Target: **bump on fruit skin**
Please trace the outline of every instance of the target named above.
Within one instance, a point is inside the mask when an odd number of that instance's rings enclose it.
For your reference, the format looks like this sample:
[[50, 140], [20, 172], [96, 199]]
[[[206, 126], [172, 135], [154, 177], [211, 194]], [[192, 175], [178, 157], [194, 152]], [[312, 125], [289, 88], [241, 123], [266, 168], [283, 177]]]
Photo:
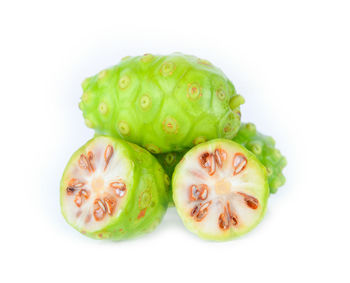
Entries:
[[232, 139], [236, 134], [240, 125], [240, 105], [244, 103], [244, 99], [236, 93], [234, 86], [222, 72], [208, 61], [179, 53], [174, 53], [167, 56], [147, 54], [143, 56], [127, 57], [117, 65], [102, 71], [96, 75], [86, 79], [82, 84], [83, 93], [79, 107], [82, 111], [87, 126], [94, 129], [96, 133], [119, 137], [147, 148], [151, 146], [161, 153], [182, 150], [193, 146], [196, 138], [201, 137], [204, 141], [222, 137]]
[[265, 166], [267, 170], [270, 193], [276, 193], [279, 187], [283, 186], [286, 180], [282, 172], [284, 167], [288, 164], [286, 159], [275, 146], [275, 142], [273, 138], [262, 134], [257, 131], [255, 125], [252, 123], [242, 123], [242, 124], [236, 136], [233, 140], [239, 143], [255, 154], [261, 163]]
[[[179, 163], [183, 156], [187, 151], [188, 150], [183, 150], [185, 151], [177, 152], [173, 152], [161, 154], [158, 154], [154, 155], [157, 159], [163, 168], [165, 172], [169, 177], [170, 181], [172, 176], [172, 175], [177, 164]], [[172, 195], [172, 191], [170, 188], [168, 193], [169, 197], [169, 206], [174, 206], [174, 204]]]
[[[273, 138], [260, 133], [256, 130], [256, 126], [252, 123], [242, 123], [237, 135], [232, 140], [242, 145], [256, 155], [258, 159], [265, 167], [267, 171], [270, 193], [276, 193], [279, 187], [283, 186], [286, 180], [286, 179], [282, 172], [284, 167], [287, 165], [287, 159], [281, 154], [279, 150], [275, 148], [275, 142]], [[182, 151], [155, 155], [158, 160], [163, 167], [165, 171], [169, 176], [171, 178], [177, 164], [189, 149], [189, 148]], [[172, 163], [166, 162], [167, 156], [171, 156], [177, 161]], [[170, 193], [170, 205], [173, 205], [172, 194]]]
[[[74, 153], [68, 163], [61, 179], [60, 192], [60, 197], [62, 213], [68, 223], [84, 235], [96, 239], [102, 239], [121, 240], [141, 235], [150, 232], [155, 229], [160, 222], [165, 213], [168, 206], [168, 185], [164, 177], [165, 173], [158, 161], [146, 150], [136, 145], [120, 139], [100, 136], [96, 136], [89, 141]], [[95, 140], [101, 138], [108, 138], [114, 148], [118, 148], [131, 162], [131, 166], [133, 171], [130, 184], [123, 207], [118, 212], [102, 229], [96, 231], [90, 232], [78, 229], [73, 223], [69, 223], [63, 208], [64, 195], [66, 192], [67, 183], [70, 179], [68, 172], [68, 167], [71, 162], [76, 162], [81, 153]]]

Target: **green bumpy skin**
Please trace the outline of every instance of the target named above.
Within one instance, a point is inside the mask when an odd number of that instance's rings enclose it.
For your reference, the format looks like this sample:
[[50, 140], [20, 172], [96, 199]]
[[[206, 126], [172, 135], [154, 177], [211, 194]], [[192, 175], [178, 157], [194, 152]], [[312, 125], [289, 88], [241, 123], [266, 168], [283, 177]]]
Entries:
[[[287, 163], [286, 157], [282, 156], [279, 150], [275, 148], [275, 142], [273, 138], [262, 134], [257, 131], [255, 125], [252, 123], [242, 123], [237, 135], [232, 140], [242, 145], [255, 154], [258, 159], [265, 167], [267, 171], [270, 193], [276, 193], [279, 187], [283, 186], [286, 180], [282, 172]], [[163, 167], [165, 171], [171, 179], [175, 168], [178, 163], [187, 151], [187, 150], [179, 152], [174, 152], [154, 155]], [[170, 201], [169, 205], [173, 205], [172, 194], [170, 189], [169, 195]]]
[[[179, 152], [174, 152], [159, 154], [154, 155], [157, 159], [163, 168], [166, 173], [169, 177], [169, 179], [171, 179], [176, 166], [181, 160], [187, 151], [188, 150], [184, 150]], [[169, 205], [170, 207], [174, 206], [174, 203], [172, 193], [172, 187], [170, 182], [170, 187], [168, 195], [169, 199]]]
[[279, 187], [283, 186], [286, 180], [282, 172], [284, 167], [287, 165], [287, 160], [275, 146], [275, 141], [272, 137], [268, 136], [262, 134], [257, 131], [255, 125], [252, 123], [242, 123], [238, 133], [233, 140], [237, 142], [245, 147], [256, 155], [259, 160], [265, 167], [267, 171], [270, 193], [276, 193]]
[[[145, 234], [155, 229], [160, 222], [168, 207], [168, 201], [169, 179], [156, 159], [146, 150], [136, 145], [120, 139], [104, 136], [98, 136], [90, 140], [73, 154], [65, 169], [60, 186], [60, 200], [62, 213], [67, 222], [74, 228], [86, 236], [96, 239], [103, 239], [120, 240]], [[113, 209], [111, 214], [105, 213], [103, 220], [97, 221], [95, 217], [97, 199], [103, 200], [106, 208], [106, 199], [101, 196], [114, 197], [117, 204]], [[113, 181], [121, 181], [125, 184], [123, 197], [117, 198], [111, 185]], [[86, 189], [88, 196], [79, 208], [75, 203], [80, 188]], [[87, 156], [94, 171], [81, 167], [82, 156]], [[114, 148], [113, 153], [107, 151], [108, 146]], [[101, 185], [101, 175], [105, 184]], [[92, 152], [91, 160], [89, 152]]]
[[166, 56], [162, 56], [147, 54], [135, 57], [126, 57], [117, 65], [102, 71], [98, 74], [87, 79], [82, 83], [83, 93], [79, 106], [82, 111], [87, 126], [94, 129], [98, 133], [118, 137], [140, 145], [153, 153], [162, 153], [182, 150], [211, 139], [220, 138], [232, 139], [236, 134], [240, 125], [240, 105], [244, 103], [244, 98], [237, 94], [233, 85], [221, 70], [217, 68], [207, 61], [196, 57], [177, 53]]

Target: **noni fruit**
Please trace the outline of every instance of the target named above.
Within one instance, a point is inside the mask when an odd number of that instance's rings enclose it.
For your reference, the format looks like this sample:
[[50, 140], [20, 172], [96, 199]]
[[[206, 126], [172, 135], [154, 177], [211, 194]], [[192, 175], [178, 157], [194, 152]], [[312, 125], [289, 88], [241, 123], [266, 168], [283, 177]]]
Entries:
[[236, 91], [233, 85], [223, 72], [205, 60], [179, 53], [175, 53], [167, 56], [158, 56], [149, 54], [135, 57], [126, 57], [117, 65], [102, 71], [96, 75], [86, 79], [82, 84], [83, 92], [80, 105], [87, 126], [94, 129], [96, 133], [119, 137], [142, 146], [153, 153], [161, 153], [181, 150], [211, 139], [220, 138], [232, 139], [236, 134], [240, 125], [240, 106], [245, 101]]
[[118, 240], [142, 234], [153, 230], [160, 222], [168, 206], [168, 191], [169, 179], [156, 159], [146, 150], [136, 145], [119, 139], [104, 136], [100, 136], [92, 139], [74, 153], [65, 169], [60, 186], [60, 199], [62, 213], [68, 223], [81, 233], [93, 238]]
[[262, 219], [266, 209], [269, 192], [266, 170], [253, 153], [237, 143], [226, 139], [215, 139], [196, 146], [187, 152], [175, 169], [172, 180], [173, 196], [176, 208], [185, 226], [191, 231], [204, 239], [219, 240], [229, 240], [246, 233], [256, 226]]
[[[237, 135], [232, 140], [242, 145], [255, 154], [261, 163], [266, 167], [268, 178], [270, 193], [276, 193], [277, 189], [285, 183], [285, 178], [282, 172], [287, 163], [286, 158], [282, 156], [279, 150], [275, 148], [275, 142], [272, 137], [263, 135], [257, 131], [255, 125], [252, 123], [242, 123]], [[181, 159], [187, 150], [179, 152], [174, 152], [155, 155], [158, 160], [163, 167], [165, 171], [171, 179], [174, 170], [177, 164]], [[170, 205], [172, 205], [172, 193], [170, 189], [169, 193], [170, 195]]]

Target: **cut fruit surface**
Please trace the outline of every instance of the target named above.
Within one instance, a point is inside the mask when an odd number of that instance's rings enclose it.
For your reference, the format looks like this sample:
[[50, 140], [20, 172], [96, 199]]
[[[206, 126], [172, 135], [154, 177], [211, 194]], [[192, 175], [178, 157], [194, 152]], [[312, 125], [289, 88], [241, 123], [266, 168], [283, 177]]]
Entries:
[[[95, 238], [121, 239], [153, 230], [160, 221], [167, 207], [168, 198], [167, 185], [167, 176], [155, 158], [145, 150], [137, 146], [121, 140], [108, 137], [100, 136], [91, 140], [73, 154], [66, 168], [61, 181], [61, 207], [63, 215], [69, 224], [82, 233]], [[147, 201], [141, 201], [146, 194], [148, 196]], [[140, 213], [144, 216], [139, 217]]]
[[[274, 139], [272, 137], [264, 135], [256, 130], [254, 123], [242, 123], [237, 134], [233, 139], [233, 140], [252, 152], [265, 167], [268, 175], [268, 180], [270, 193], [276, 193], [279, 187], [283, 186], [286, 180], [285, 176], [283, 174], [283, 170], [287, 163], [286, 159], [276, 147]], [[175, 168], [188, 149], [186, 151], [174, 152], [163, 154], [156, 154], [155, 156], [171, 179]], [[171, 188], [169, 192], [170, 196], [170, 205], [173, 205], [172, 194]]]
[[188, 229], [203, 238], [215, 240], [228, 240], [246, 233], [258, 224], [262, 218], [266, 208], [269, 191], [266, 172], [264, 167], [253, 154], [240, 145], [232, 141], [221, 139], [217, 139], [196, 146], [186, 153], [180, 163], [176, 166], [172, 181], [173, 197], [177, 210], [185, 225]]

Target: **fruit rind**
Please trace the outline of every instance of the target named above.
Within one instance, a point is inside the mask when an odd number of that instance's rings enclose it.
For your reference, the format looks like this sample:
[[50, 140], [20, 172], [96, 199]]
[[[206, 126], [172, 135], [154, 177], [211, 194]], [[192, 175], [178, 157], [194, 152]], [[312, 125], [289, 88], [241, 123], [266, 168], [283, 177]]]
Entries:
[[[269, 194], [269, 189], [267, 179], [267, 175], [265, 167], [260, 162], [255, 155], [242, 146], [235, 142], [224, 139], [217, 139], [204, 143], [203, 143], [189, 150], [175, 168], [172, 179], [173, 199], [178, 212], [186, 228], [200, 237], [204, 239], [219, 241], [226, 241], [240, 236], [252, 230], [262, 219], [266, 211]], [[183, 165], [187, 159], [192, 158], [197, 152], [206, 150], [209, 148], [213, 149], [221, 145], [228, 145], [233, 147], [243, 153], [248, 158], [250, 166], [253, 166], [262, 182], [259, 186], [260, 193], [259, 198], [261, 209], [258, 219], [255, 224], [238, 231], [232, 231], [228, 233], [223, 233], [218, 235], [210, 234], [203, 232], [196, 227], [196, 223], [188, 216], [188, 212], [182, 208], [177, 195], [177, 190], [182, 190], [183, 188], [179, 187], [177, 183], [182, 177], [181, 172]]]
[[[96, 239], [105, 239], [120, 240], [140, 235], [152, 231], [160, 222], [166, 211], [168, 204], [168, 187], [164, 179], [165, 172], [155, 158], [143, 148], [119, 139], [103, 136], [98, 136], [89, 141], [75, 152], [70, 159], [65, 169], [61, 180], [60, 189], [60, 196], [61, 210], [64, 217], [68, 223], [80, 232], [89, 237]], [[70, 169], [70, 164], [77, 161], [81, 153], [85, 151], [92, 143], [97, 142], [102, 139], [107, 139], [109, 143], [118, 149], [118, 154], [122, 154], [126, 160], [129, 160], [130, 174], [127, 178], [128, 187], [128, 191], [123, 201], [116, 214], [110, 218], [106, 225], [99, 230], [91, 231], [87, 231], [83, 229], [69, 220], [64, 209], [64, 201], [67, 184], [70, 177], [68, 173]], [[146, 193], [151, 201], [145, 202], [140, 200]]]

